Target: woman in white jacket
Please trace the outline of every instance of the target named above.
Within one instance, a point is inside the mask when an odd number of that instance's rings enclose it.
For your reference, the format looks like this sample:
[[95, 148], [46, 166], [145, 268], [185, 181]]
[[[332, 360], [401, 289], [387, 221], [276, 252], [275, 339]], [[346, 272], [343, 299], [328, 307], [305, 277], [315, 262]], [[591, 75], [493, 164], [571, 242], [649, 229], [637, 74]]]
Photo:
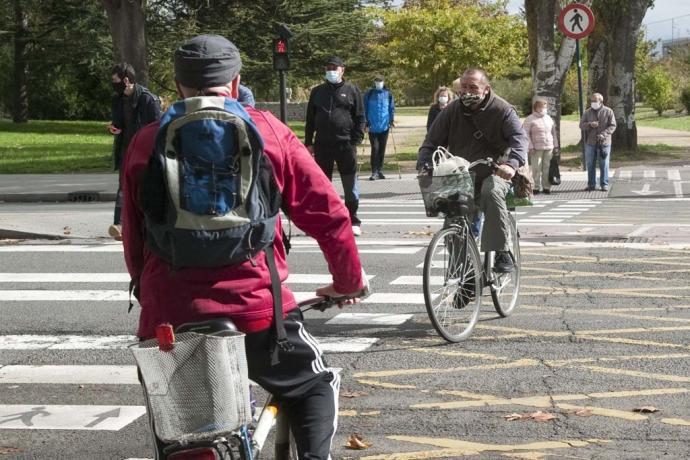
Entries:
[[523, 127], [529, 139], [529, 148], [528, 159], [534, 180], [534, 193], [538, 194], [542, 189], [545, 194], [550, 194], [549, 170], [550, 164], [554, 148], [558, 147], [557, 137], [555, 131], [555, 123], [552, 118], [548, 115], [548, 104], [546, 100], [542, 98], [535, 98], [533, 102], [533, 113], [526, 118], [523, 123]]

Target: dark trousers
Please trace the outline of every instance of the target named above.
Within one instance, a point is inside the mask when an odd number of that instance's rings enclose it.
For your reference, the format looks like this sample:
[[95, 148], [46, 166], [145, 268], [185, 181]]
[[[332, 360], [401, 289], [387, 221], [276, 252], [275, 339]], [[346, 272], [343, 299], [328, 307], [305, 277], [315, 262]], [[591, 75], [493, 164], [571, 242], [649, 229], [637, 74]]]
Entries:
[[359, 191], [357, 179], [357, 170], [356, 147], [349, 143], [341, 143], [332, 145], [314, 145], [315, 159], [317, 163], [327, 177], [331, 180], [333, 175], [334, 163], [336, 164], [341, 178], [344, 192], [344, 201], [350, 215], [352, 225], [360, 225], [361, 222], [357, 215], [359, 200]]
[[[280, 352], [280, 363], [271, 367], [271, 356], [269, 351], [273, 341], [271, 329], [245, 335], [245, 341], [249, 378], [277, 397], [281, 405], [281, 413], [287, 416], [291, 430], [296, 441], [300, 459], [317, 460], [325, 460], [329, 458], [332, 440], [337, 428], [338, 398], [340, 382], [339, 371], [326, 366], [320, 349], [316, 341], [305, 329], [301, 312], [297, 309], [289, 313], [284, 322], [289, 341], [295, 348], [290, 352]], [[162, 450], [166, 445], [154, 436], [157, 453], [156, 458], [162, 458]], [[264, 449], [272, 450], [272, 446], [266, 445]], [[152, 430], [154, 422], [150, 419]]]
[[369, 132], [369, 137], [371, 148], [371, 158], [370, 162], [371, 166], [372, 174], [375, 174], [381, 172], [383, 168], [385, 152], [386, 148], [389, 131], [387, 130], [383, 132], [377, 133]]

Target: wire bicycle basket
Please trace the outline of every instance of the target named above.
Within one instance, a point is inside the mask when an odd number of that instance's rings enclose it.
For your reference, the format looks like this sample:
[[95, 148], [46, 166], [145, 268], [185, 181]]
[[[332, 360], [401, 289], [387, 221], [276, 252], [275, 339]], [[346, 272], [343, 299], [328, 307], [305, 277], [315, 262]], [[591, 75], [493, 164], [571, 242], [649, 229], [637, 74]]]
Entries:
[[449, 175], [436, 176], [423, 172], [417, 177], [425, 208], [427, 217], [435, 217], [442, 213], [446, 215], [463, 215], [468, 214], [474, 211], [475, 204], [474, 193], [474, 173], [464, 170], [458, 173]]
[[222, 336], [215, 336], [186, 332], [176, 335], [173, 349], [169, 351], [160, 351], [158, 341], [154, 339], [141, 342], [130, 346], [141, 373], [147, 405], [154, 422], [157, 436], [165, 442], [188, 442], [212, 439], [222, 434], [231, 433], [251, 420], [249, 382], [243, 333], [232, 332]]

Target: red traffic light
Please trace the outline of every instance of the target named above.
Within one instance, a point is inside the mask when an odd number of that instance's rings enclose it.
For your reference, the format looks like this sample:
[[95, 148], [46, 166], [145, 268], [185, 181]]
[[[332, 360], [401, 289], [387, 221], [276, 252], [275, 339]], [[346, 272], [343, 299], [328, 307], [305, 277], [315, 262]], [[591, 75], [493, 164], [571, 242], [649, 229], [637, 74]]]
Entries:
[[279, 39], [275, 40], [275, 46], [274, 50], [276, 54], [287, 54], [288, 50], [287, 49], [287, 42], [283, 39]]

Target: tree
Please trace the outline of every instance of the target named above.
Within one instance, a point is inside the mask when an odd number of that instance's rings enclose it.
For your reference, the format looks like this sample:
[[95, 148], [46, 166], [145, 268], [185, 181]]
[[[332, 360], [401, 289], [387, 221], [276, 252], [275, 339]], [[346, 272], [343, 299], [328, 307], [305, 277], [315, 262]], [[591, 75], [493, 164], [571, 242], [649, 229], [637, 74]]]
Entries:
[[651, 70], [646, 72], [639, 80], [639, 89], [644, 98], [645, 104], [649, 106], [655, 110], [660, 117], [664, 111], [673, 107], [674, 99], [673, 87], [670, 77], [663, 67], [657, 66]]
[[557, 48], [556, 42], [555, 25], [560, 9], [559, 0], [525, 0], [525, 11], [527, 20], [530, 66], [532, 74], [533, 95], [546, 98], [556, 124], [557, 135], [560, 140], [560, 125], [562, 96], [568, 70], [572, 62], [576, 50], [575, 40], [568, 38], [563, 38]]
[[612, 108], [616, 117], [617, 128], [612, 137], [613, 147], [633, 151], [637, 151], [637, 130], [635, 120], [635, 57], [641, 23], [647, 11], [653, 4], [653, 0], [593, 0], [593, 9], [596, 19], [596, 27], [588, 39], [589, 71], [589, 86], [591, 92], [598, 92], [603, 95], [605, 104]]
[[21, 0], [14, 0], [15, 23], [14, 44], [14, 67], [15, 89], [15, 100], [13, 118], [13, 123], [23, 123], [28, 122], [29, 116], [28, 83], [27, 85], [28, 67], [26, 55], [28, 36], [28, 17]]
[[148, 70], [147, 47], [145, 32], [145, 15], [143, 5], [143, 0], [101, 0], [108, 16], [113, 45], [113, 53], [116, 62], [128, 62], [135, 68], [137, 82], [146, 85], [148, 81]]
[[373, 50], [380, 60], [404, 75], [407, 84], [425, 88], [426, 94], [431, 94], [439, 85], [452, 83], [467, 67], [482, 67], [493, 77], [500, 77], [509, 74], [514, 67], [526, 61], [526, 30], [520, 19], [492, 6], [473, 5], [479, 2], [455, 2], [451, 0], [428, 0], [398, 10], [376, 11], [372, 14], [374, 20], [381, 25], [379, 40]]

